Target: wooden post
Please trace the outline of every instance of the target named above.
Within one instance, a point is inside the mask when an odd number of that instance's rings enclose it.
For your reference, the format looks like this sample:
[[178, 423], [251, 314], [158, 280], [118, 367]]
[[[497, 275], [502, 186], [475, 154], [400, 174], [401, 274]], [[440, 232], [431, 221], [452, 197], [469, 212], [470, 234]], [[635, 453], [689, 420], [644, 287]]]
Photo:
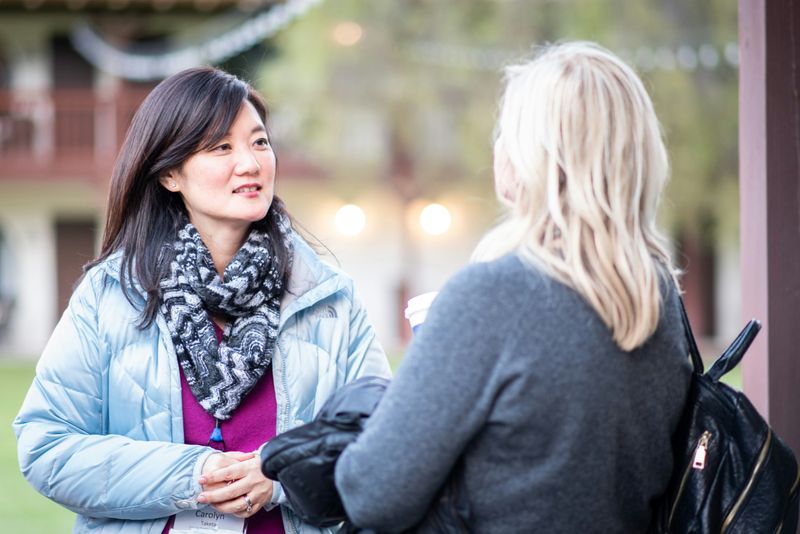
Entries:
[[793, 0], [739, 0], [740, 60], [740, 169], [742, 304], [743, 319], [757, 317], [765, 326], [744, 361], [743, 378], [745, 393], [785, 441], [800, 455], [800, 99], [800, 2]]

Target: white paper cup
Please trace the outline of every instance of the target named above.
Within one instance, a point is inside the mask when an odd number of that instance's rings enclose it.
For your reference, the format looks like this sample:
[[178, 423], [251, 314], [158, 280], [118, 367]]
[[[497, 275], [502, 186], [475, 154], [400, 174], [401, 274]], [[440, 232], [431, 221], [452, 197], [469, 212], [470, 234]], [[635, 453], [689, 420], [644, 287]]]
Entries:
[[428, 310], [438, 292], [434, 291], [415, 296], [408, 301], [405, 311], [405, 317], [409, 322], [413, 333], [416, 334], [426, 318]]

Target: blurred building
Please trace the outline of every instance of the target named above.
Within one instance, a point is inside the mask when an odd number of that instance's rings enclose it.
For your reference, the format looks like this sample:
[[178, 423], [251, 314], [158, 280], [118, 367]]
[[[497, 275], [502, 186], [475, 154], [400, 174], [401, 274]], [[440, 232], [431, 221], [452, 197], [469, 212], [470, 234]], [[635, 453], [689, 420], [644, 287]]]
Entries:
[[[491, 131], [503, 65], [527, 55], [531, 43], [564, 38], [593, 38], [621, 54], [644, 75], [665, 126], [674, 170], [666, 204], [664, 225], [677, 240], [677, 261], [686, 271], [687, 305], [698, 335], [729, 340], [739, 327], [738, 190], [736, 179], [736, 6], [720, 5], [707, 12], [686, 0], [676, 10], [651, 0], [608, 20], [597, 15], [610, 12], [606, 0], [590, 0], [596, 8], [576, 10], [573, 3], [541, 2], [543, 10], [530, 10], [529, 0], [411, 3], [297, 0], [0, 0], [0, 356], [35, 356], [41, 351], [85, 264], [97, 251], [111, 166], [132, 113], [152, 86], [182, 62], [217, 64], [252, 81], [267, 97], [279, 166], [277, 192], [320, 250], [353, 277], [381, 341], [396, 355], [409, 336], [402, 312], [407, 297], [436, 289], [466, 261], [478, 239], [499, 215], [491, 182]], [[301, 18], [291, 31], [279, 32], [293, 16]], [[685, 33], [687, 19], [703, 30]], [[324, 5], [305, 16], [304, 10], [319, 3]], [[723, 28], [715, 38], [710, 28]]]
[[[132, 115], [150, 89], [180, 63], [214, 63], [251, 80], [271, 53], [264, 39], [320, 0], [5, 0], [0, 3], [0, 356], [33, 357], [39, 354], [66, 305], [84, 264], [95, 256], [101, 236], [107, 190], [113, 162]], [[278, 192], [321, 253], [352, 275], [383, 343], [394, 352], [410, 335], [401, 313], [407, 297], [436, 288], [467, 259], [476, 239], [494, 215], [476, 216], [476, 204], [456, 195], [430, 195], [418, 190], [398, 193], [396, 186], [408, 178], [408, 166], [398, 154], [391, 123], [382, 102], [365, 102], [360, 92], [374, 71], [358, 72], [356, 62], [332, 72], [333, 105], [312, 110], [316, 116], [337, 119], [349, 126], [333, 134], [337, 168], [332, 169], [325, 158], [313, 158], [301, 132], [293, 131], [293, 105], [281, 106], [291, 88], [266, 93], [268, 100], [277, 102], [272, 124], [279, 158]], [[448, 139], [456, 133], [425, 126], [417, 132], [428, 136], [427, 151], [457, 157], [457, 150]], [[355, 27], [338, 28], [337, 39], [352, 43]], [[354, 170], [377, 179], [348, 180]], [[491, 198], [480, 198], [478, 204], [492, 204]]]
[[[69, 38], [70, 27], [85, 14], [79, 6], [64, 2], [3, 2], [0, 24], [0, 351], [13, 354], [28, 354], [41, 349], [58, 313], [63, 309], [82, 263], [93, 257], [107, 178], [119, 140], [124, 133], [125, 122], [138, 102], [144, 89], [112, 79], [96, 71], [73, 47]], [[98, 5], [92, 8], [113, 13], [109, 5]], [[122, 20], [127, 15], [117, 11], [112, 17]]]
[[[40, 353], [58, 317], [64, 309], [83, 265], [94, 257], [99, 243], [108, 183], [115, 155], [134, 111], [156, 82], [139, 68], [135, 58], [98, 68], [96, 63], [104, 58], [78, 51], [79, 35], [95, 39], [90, 51], [103, 51], [106, 45], [136, 51], [143, 59], [153, 52], [174, 49], [184, 51], [212, 36], [235, 30], [241, 21], [284, 4], [263, 0], [35, 0], [4, 0], [0, 5], [0, 355], [31, 356]], [[250, 44], [239, 37], [239, 42], [225, 50], [228, 56], [236, 55]], [[290, 155], [282, 164], [291, 172], [293, 159]], [[301, 173], [315, 170], [293, 165]], [[263, 42], [264, 26], [255, 39]], [[108, 74], [116, 68], [120, 75]], [[227, 45], [220, 41], [217, 50]]]

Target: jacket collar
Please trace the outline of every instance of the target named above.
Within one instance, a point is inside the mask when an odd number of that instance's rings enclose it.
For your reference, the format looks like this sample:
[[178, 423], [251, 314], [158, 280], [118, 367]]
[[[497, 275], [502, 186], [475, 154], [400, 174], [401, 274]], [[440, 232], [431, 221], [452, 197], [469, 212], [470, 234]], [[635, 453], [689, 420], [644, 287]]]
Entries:
[[[96, 267], [99, 270], [121, 285], [122, 283], [120, 273], [122, 265], [122, 251], [119, 250], [114, 252], [103, 262]], [[131, 297], [143, 306], [146, 298], [146, 294], [138, 281], [129, 277], [126, 283], [126, 290], [130, 293]]]
[[280, 329], [289, 318], [301, 310], [308, 308], [339, 291], [345, 287], [345, 279], [337, 269], [323, 261], [318, 256], [302, 237], [293, 232], [292, 237], [294, 252], [294, 258], [288, 286], [281, 303]]

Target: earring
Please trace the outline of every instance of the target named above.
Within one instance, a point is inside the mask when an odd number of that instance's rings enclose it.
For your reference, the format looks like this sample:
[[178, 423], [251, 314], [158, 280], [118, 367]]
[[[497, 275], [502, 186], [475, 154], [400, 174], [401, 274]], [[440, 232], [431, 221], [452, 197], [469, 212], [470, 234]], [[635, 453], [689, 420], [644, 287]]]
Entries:
[[177, 183], [174, 181], [170, 181], [170, 186], [173, 187], [177, 187]]

